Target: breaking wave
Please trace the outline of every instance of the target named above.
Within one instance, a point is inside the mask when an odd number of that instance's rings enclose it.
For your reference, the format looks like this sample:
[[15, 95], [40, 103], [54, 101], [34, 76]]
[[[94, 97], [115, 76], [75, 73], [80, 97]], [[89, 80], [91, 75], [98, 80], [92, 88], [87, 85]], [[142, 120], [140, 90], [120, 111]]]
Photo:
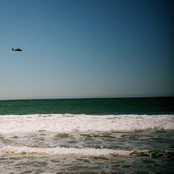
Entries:
[[124, 150], [108, 149], [102, 148], [104, 149], [88, 148], [73, 148], [55, 147], [47, 148], [35, 147], [31, 147], [23, 146], [19, 147], [11, 146], [5, 146], [7, 147], [0, 148], [0, 152], [3, 154], [14, 155], [20, 155], [25, 156], [23, 155], [31, 156], [40, 155], [44, 156], [51, 155], [63, 155], [74, 156], [72, 155], [79, 156], [92, 156], [96, 157], [103, 156], [107, 157], [108, 156], [146, 156], [154, 158], [166, 157], [169, 158], [174, 159], [174, 151], [164, 150], [136, 150], [128, 151]]
[[107, 115], [103, 116], [85, 115], [61, 114], [48, 114], [50, 115], [45, 114], [41, 115], [36, 114], [32, 115], [0, 115], [0, 133], [4, 133], [23, 132], [21, 133], [30, 132], [41, 132], [45, 131], [50, 132], [57, 132], [61, 133], [68, 132], [72, 132], [101, 131], [103, 132], [108, 131], [116, 131], [120, 132], [129, 131], [152, 130], [174, 130], [174, 115]]

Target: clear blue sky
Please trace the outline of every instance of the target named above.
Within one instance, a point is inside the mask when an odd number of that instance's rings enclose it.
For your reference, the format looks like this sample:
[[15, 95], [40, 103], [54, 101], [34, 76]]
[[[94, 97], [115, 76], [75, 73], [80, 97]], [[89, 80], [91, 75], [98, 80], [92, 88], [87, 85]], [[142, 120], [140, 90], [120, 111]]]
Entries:
[[[173, 4], [172, 0], [14, 0], [0, 0], [0, 99], [22, 99], [45, 98], [64, 98], [99, 97], [139, 97], [162, 96], [174, 96], [174, 30], [173, 25], [174, 21]], [[16, 47], [24, 48], [22, 52], [15, 52], [10, 49]]]

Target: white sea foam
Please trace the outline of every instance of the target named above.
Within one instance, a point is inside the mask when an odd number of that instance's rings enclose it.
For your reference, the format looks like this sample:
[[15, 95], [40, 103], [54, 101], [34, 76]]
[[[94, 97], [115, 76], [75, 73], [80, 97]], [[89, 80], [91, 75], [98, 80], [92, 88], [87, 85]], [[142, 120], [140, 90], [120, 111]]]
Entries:
[[0, 115], [0, 133], [4, 133], [23, 132], [21, 133], [30, 132], [46, 131], [51, 132], [76, 132], [81, 131], [79, 132], [94, 131], [125, 131], [148, 130], [174, 130], [174, 115], [107, 115], [103, 116], [87, 115], [82, 115], [60, 114], [52, 114], [48, 115], [44, 114], [42, 115], [7, 115]]
[[76, 155], [83, 156], [93, 156], [97, 157], [102, 156], [111, 156], [109, 155], [116, 156], [127, 156], [132, 155], [137, 156], [135, 155], [141, 156], [139, 155], [153, 156], [165, 156], [172, 157], [172, 156], [174, 153], [174, 151], [162, 150], [133, 150], [129, 151], [127, 150], [109, 149], [105, 148], [101, 149], [91, 148], [73, 148], [57, 147], [47, 148], [35, 147], [19, 146], [21, 147], [10, 146], [7, 146], [0, 148], [0, 154], [13, 155], [31, 156], [35, 156], [39, 155], [43, 156], [52, 155], [63, 155], [74, 156], [72, 155], [78, 156]]
[[0, 152], [6, 154], [13, 154], [30, 155], [39, 155], [37, 154], [44, 155], [75, 155], [92, 156], [103, 156], [112, 155], [125, 156], [130, 154], [134, 152], [132, 151], [119, 150], [109, 149], [104, 149], [86, 148], [80, 148], [82, 149], [75, 148], [53, 147], [55, 148], [39, 148], [23, 146], [19, 147], [9, 146], [5, 146], [7, 147], [0, 148]]

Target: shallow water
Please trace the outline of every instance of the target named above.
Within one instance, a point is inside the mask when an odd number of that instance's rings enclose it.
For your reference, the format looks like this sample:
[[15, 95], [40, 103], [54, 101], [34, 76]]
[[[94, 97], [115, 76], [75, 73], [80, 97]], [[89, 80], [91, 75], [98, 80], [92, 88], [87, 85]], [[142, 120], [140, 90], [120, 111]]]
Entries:
[[[0, 153], [1, 157], [0, 164], [0, 169], [1, 173], [82, 173], [86, 172], [99, 173], [108, 173], [112, 172], [117, 173], [121, 172], [126, 173], [158, 173], [156, 172], [169, 173], [174, 171], [174, 130], [173, 132], [174, 125], [170, 122], [174, 119], [173, 115], [154, 116], [153, 120], [150, 116], [134, 115], [118, 116], [98, 116], [76, 115], [49, 115], [28, 115], [26, 116], [4, 116], [1, 119], [0, 126], [7, 125], [3, 130], [1, 127], [0, 140]], [[67, 125], [71, 125], [74, 119], [76, 120], [76, 125], [74, 125], [73, 129], [66, 129]], [[135, 130], [135, 125], [138, 125], [144, 118], [144, 127], [139, 126], [139, 129]], [[105, 126], [96, 127], [96, 118], [99, 125], [105, 122]], [[117, 122], [119, 119], [119, 130], [113, 129], [115, 126], [117, 129]], [[151, 118], [151, 124], [145, 125], [149, 118]], [[133, 123], [129, 124], [125, 124], [125, 119]], [[165, 120], [162, 128], [160, 123]], [[54, 122], [54, 127], [52, 127], [52, 122]], [[107, 124], [111, 124], [108, 129]], [[28, 121], [30, 124], [26, 125]]]

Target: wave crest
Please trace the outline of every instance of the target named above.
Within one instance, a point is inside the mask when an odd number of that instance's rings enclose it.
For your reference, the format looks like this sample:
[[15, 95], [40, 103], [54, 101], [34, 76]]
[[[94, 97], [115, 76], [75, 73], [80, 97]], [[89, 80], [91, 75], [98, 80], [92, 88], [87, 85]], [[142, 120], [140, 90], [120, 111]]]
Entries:
[[101, 131], [103, 132], [108, 131], [122, 131], [120, 132], [128, 131], [151, 130], [174, 130], [174, 115], [107, 115], [103, 116], [83, 115], [59, 114], [51, 114], [47, 115], [46, 114], [42, 115], [18, 115], [0, 116], [0, 133], [25, 132], [41, 132], [45, 131], [52, 132], [58, 132], [63, 133], [68, 132], [72, 132]]
[[66, 155], [70, 156], [74, 155], [87, 156], [92, 156], [96, 157], [103, 156], [141, 156], [145, 156], [153, 158], [157, 158], [166, 157], [174, 160], [174, 151], [164, 150], [134, 150], [130, 151], [113, 149], [109, 149], [103, 148], [104, 149], [88, 148], [75, 148], [55, 147], [49, 148], [33, 147], [29, 147], [25, 146], [19, 147], [9, 146], [7, 146], [0, 149], [1, 153], [5, 154], [14, 155], [30, 156], [41, 155]]

